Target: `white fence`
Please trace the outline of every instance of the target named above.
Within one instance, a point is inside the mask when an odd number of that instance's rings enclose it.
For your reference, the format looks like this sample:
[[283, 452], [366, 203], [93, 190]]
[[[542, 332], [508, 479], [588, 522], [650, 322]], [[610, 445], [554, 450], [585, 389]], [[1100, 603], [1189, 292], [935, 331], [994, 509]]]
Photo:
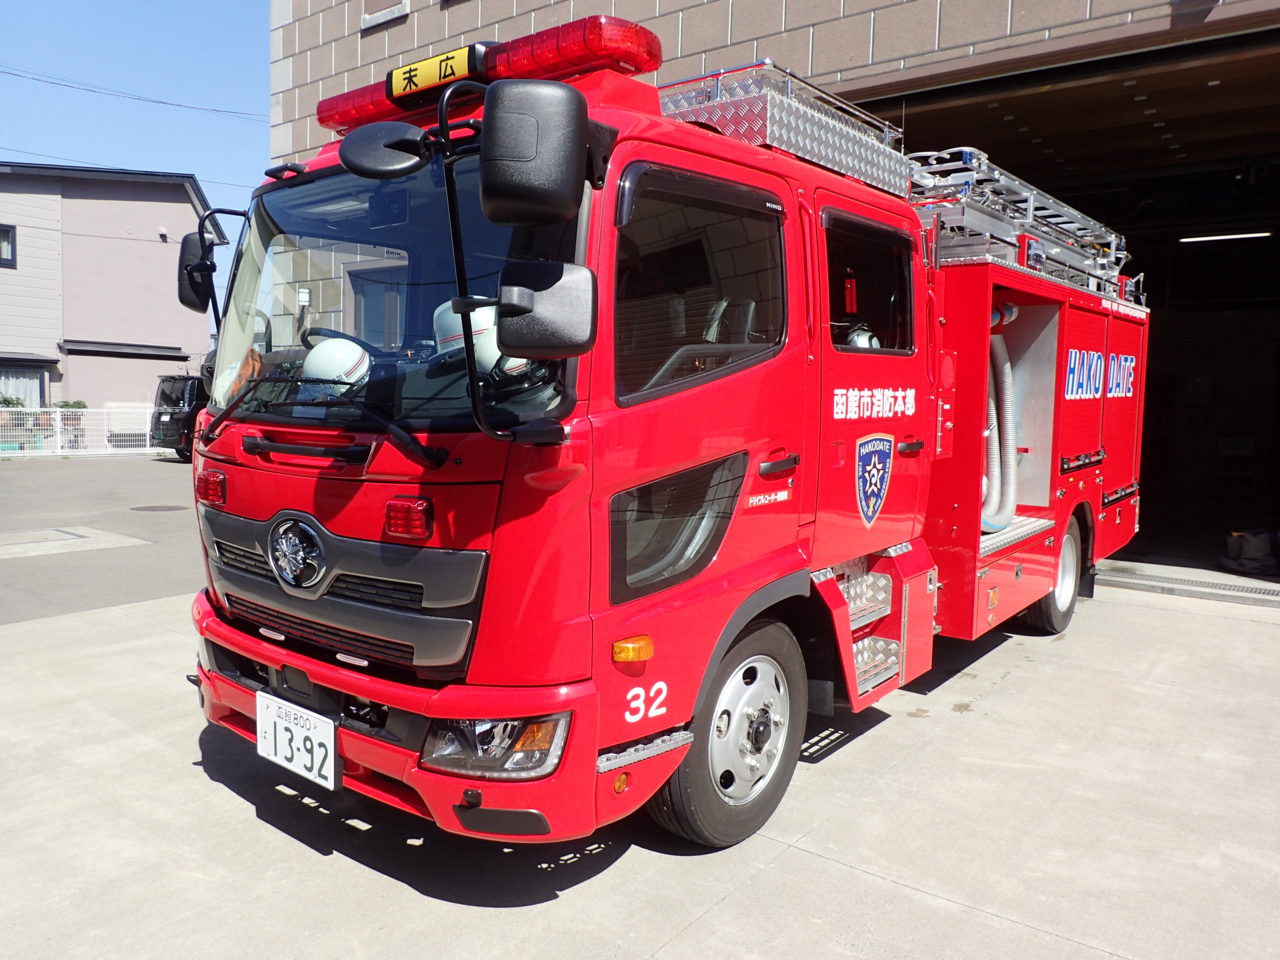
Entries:
[[99, 409], [25, 408], [0, 407], [0, 458], [37, 456], [100, 455], [161, 452], [151, 445], [150, 431], [152, 406], [143, 404], [123, 404], [118, 408]]

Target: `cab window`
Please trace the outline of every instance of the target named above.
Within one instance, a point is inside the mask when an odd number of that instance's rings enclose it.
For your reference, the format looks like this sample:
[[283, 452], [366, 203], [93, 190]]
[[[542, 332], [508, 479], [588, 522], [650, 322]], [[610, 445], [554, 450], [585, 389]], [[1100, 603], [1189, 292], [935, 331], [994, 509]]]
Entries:
[[912, 248], [910, 237], [889, 228], [863, 221], [832, 215], [829, 211], [824, 217], [827, 260], [830, 330], [833, 346], [839, 351], [910, 354], [913, 348], [910, 269]]
[[621, 400], [646, 398], [679, 390], [773, 353], [782, 341], [784, 328], [782, 206], [777, 198], [763, 191], [645, 164], [634, 164], [624, 172], [619, 192], [616, 283], [614, 316], [616, 395]]

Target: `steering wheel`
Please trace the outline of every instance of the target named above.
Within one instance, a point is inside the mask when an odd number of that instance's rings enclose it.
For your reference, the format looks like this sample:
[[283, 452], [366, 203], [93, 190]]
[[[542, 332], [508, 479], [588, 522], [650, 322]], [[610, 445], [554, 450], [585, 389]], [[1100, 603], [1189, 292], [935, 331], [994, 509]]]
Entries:
[[316, 344], [312, 342], [312, 338], [335, 338], [348, 340], [358, 345], [372, 356], [386, 356], [386, 352], [354, 336], [341, 331], [325, 328], [307, 327], [301, 333], [300, 338], [305, 346], [309, 349], [315, 348]]

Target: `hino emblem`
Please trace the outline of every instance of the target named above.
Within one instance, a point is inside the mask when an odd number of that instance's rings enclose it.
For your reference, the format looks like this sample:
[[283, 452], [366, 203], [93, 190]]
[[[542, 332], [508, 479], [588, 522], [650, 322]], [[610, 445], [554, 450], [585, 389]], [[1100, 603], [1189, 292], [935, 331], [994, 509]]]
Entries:
[[324, 551], [320, 539], [308, 525], [298, 520], [290, 518], [281, 521], [274, 526], [270, 534], [269, 555], [271, 565], [278, 578], [287, 585], [298, 588], [307, 588], [317, 583], [325, 573], [326, 568]]

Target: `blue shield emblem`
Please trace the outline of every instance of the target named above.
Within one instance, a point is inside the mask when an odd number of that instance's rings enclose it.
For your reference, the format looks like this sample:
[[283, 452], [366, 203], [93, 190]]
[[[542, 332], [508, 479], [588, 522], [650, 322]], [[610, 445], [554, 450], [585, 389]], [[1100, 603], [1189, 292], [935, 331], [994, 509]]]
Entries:
[[859, 510], [864, 523], [869, 528], [873, 525], [883, 505], [889, 485], [894, 447], [894, 436], [878, 434], [859, 439], [856, 444], [857, 460], [857, 498]]

